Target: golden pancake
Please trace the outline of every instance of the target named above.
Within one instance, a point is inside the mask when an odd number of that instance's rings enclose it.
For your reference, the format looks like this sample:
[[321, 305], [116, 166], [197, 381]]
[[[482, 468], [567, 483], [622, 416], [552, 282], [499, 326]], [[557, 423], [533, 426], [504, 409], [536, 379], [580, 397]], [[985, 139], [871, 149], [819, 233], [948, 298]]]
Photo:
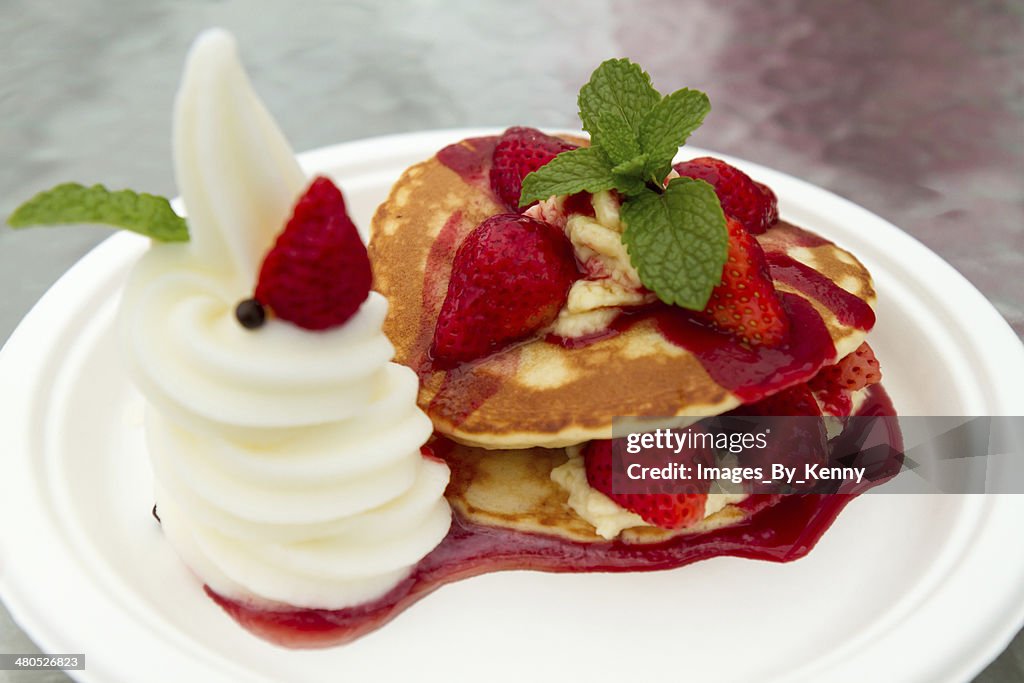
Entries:
[[[428, 353], [438, 315], [447, 292], [452, 260], [461, 240], [485, 218], [508, 211], [494, 197], [487, 182], [493, 138], [475, 138], [463, 143], [412, 167], [403, 174], [373, 218], [369, 250], [375, 274], [375, 288], [387, 297], [391, 305], [384, 329], [396, 348], [396, 360], [421, 374], [419, 401], [439, 432], [463, 444], [495, 449], [554, 448], [611, 436], [612, 417], [628, 415], [717, 415], [752, 399], [723, 378], [704, 357], [669, 339], [655, 317], [641, 317], [615, 334], [575, 348], [537, 338], [451, 370], [433, 368]], [[815, 269], [819, 279], [836, 285], [868, 308], [876, 299], [870, 275], [853, 255], [825, 240], [784, 221], [757, 237], [768, 256], [787, 257]], [[856, 325], [837, 313], [828, 293], [775, 279], [778, 291], [791, 293], [815, 311], [835, 350], [801, 367], [759, 394], [765, 395], [810, 378], [823, 365], [832, 363], [859, 347], [871, 325]]]

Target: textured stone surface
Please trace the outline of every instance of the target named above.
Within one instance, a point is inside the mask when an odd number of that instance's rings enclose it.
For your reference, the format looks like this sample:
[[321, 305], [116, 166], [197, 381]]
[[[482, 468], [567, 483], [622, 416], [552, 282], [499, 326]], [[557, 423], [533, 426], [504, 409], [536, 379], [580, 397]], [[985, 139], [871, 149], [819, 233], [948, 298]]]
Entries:
[[[596, 63], [609, 56], [628, 56], [647, 66], [660, 90], [696, 86], [710, 94], [715, 109], [692, 143], [766, 164], [828, 188], [890, 220], [945, 257], [990, 299], [1020, 335], [1024, 330], [1024, 78], [1024, 10], [1019, 2], [928, 0], [900, 3], [729, 0], [678, 3], [671, 0], [447, 3], [440, 0], [304, 4], [235, 0], [216, 2], [79, 0], [73, 3], [8, 0], [0, 5], [0, 212], [5, 217], [22, 198], [62, 180], [98, 181], [171, 195], [174, 189], [169, 158], [170, 105], [187, 45], [201, 28], [219, 24], [236, 32], [254, 82], [298, 150], [380, 134], [446, 127], [521, 124], [576, 128], [575, 93]], [[4, 340], [48, 286], [107, 232], [100, 228], [16, 233], [0, 227], [0, 340]], [[1024, 640], [1018, 642], [977, 680], [988, 683], [1024, 679]], [[17, 629], [0, 618], [0, 652], [31, 647]], [[0, 674], [0, 681], [63, 680], [61, 676]]]

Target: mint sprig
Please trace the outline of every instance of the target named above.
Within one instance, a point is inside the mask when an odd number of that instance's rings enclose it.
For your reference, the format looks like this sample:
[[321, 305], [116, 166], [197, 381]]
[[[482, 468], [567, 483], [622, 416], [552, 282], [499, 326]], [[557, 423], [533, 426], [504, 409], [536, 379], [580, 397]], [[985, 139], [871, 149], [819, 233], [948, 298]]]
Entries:
[[578, 93], [579, 114], [584, 128], [591, 136], [591, 146], [564, 152], [523, 180], [520, 207], [556, 195], [616, 189], [623, 197], [621, 215], [626, 228], [623, 236], [631, 261], [644, 285], [665, 302], [697, 310], [705, 308], [713, 288], [719, 283], [726, 259], [728, 238], [724, 214], [712, 187], [702, 181], [680, 179], [663, 186], [675, 154], [711, 110], [707, 96], [698, 90], [682, 89], [663, 97], [652, 85], [649, 74], [627, 59], [612, 59], [601, 64]]
[[139, 193], [129, 190], [111, 191], [99, 184], [88, 187], [75, 183], [65, 183], [40, 193], [17, 208], [8, 219], [8, 224], [14, 228], [76, 224], [102, 224], [129, 230], [162, 242], [182, 242], [190, 240], [186, 221], [174, 212], [166, 198], [145, 193]]

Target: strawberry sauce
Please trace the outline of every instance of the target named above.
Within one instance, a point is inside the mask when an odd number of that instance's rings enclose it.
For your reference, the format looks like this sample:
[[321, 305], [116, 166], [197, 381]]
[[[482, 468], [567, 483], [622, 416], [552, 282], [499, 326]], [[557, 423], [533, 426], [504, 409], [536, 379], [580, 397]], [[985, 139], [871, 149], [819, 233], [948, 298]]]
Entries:
[[410, 356], [421, 361], [418, 366], [412, 367], [422, 379], [432, 371], [429, 361], [428, 352], [433, 334], [435, 322], [446, 294], [454, 256], [461, 241], [472, 228], [462, 218], [462, 211], [455, 210], [450, 216], [431, 245], [428, 255], [429, 267], [425, 269], [423, 287], [420, 331]]
[[454, 426], [460, 425], [501, 388], [504, 376], [516, 374], [519, 363], [519, 356], [511, 354], [502, 354], [493, 358], [493, 374], [479, 376], [471, 372], [471, 365], [463, 364], [446, 371], [442, 383], [430, 404], [429, 412], [445, 414]]
[[875, 315], [870, 306], [861, 299], [841, 288], [830, 279], [811, 267], [794, 259], [785, 253], [771, 252], [765, 255], [773, 279], [786, 284], [820, 302], [830, 309], [841, 323], [862, 330], [870, 330], [875, 324]]
[[781, 389], [814, 375], [817, 370], [834, 359], [836, 352], [830, 335], [818, 312], [802, 297], [780, 291], [779, 296], [783, 307], [790, 320], [790, 332], [783, 343], [775, 347], [752, 346], [739, 342], [734, 336], [717, 331], [699, 322], [694, 315], [684, 309], [666, 306], [654, 314], [659, 330], [666, 339], [694, 354], [711, 377], [721, 386], [736, 394], [745, 403], [754, 402]]
[[458, 143], [447, 146], [437, 153], [437, 158], [440, 162], [459, 175], [466, 183], [486, 189], [491, 194], [491, 189], [488, 174], [491, 164], [491, 159], [498, 140], [498, 136], [485, 136], [487, 137], [470, 138]]
[[[549, 536], [471, 523], [456, 514], [447, 537], [414, 567], [409, 577], [380, 599], [344, 610], [308, 610], [269, 611], [251, 608], [222, 597], [207, 588], [206, 592], [234, 619], [257, 636], [286, 647], [303, 648], [324, 647], [348, 642], [385, 624], [403, 610], [444, 584], [492, 571], [524, 569], [549, 572], [642, 571], [669, 569], [716, 557], [731, 556], [775, 562], [788, 562], [806, 556], [852, 498], [892, 476], [898, 470], [903, 442], [895, 419], [880, 422], [887, 432], [880, 451], [877, 444], [871, 449], [872, 467], [863, 483], [838, 494], [753, 495], [739, 505], [752, 514], [745, 522], [705, 533], [678, 537], [660, 544], [640, 545], [611, 542], [582, 543]], [[895, 416], [894, 408], [882, 387], [874, 385], [858, 415]], [[861, 435], [844, 433], [840, 440], [855, 442]]]
[[801, 296], [779, 291], [780, 300], [791, 324], [787, 338], [776, 347], [752, 346], [741, 342], [732, 335], [716, 330], [698, 318], [696, 314], [685, 309], [658, 304], [622, 312], [607, 329], [596, 334], [578, 338], [564, 338], [549, 334], [544, 340], [571, 349], [584, 347], [615, 335], [646, 320], [653, 320], [660, 334], [667, 340], [693, 354], [716, 383], [734, 393], [746, 403], [755, 402], [781, 389], [812, 376], [822, 367], [835, 359], [836, 351], [830, 335], [821, 317], [809, 302]]

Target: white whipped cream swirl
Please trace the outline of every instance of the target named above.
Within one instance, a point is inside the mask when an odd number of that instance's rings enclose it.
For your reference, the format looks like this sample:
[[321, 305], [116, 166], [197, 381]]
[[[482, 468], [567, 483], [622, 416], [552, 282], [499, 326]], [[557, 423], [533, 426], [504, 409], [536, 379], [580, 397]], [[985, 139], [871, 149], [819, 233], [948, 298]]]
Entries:
[[121, 330], [132, 375], [148, 402], [145, 430], [155, 475], [158, 510], [166, 536], [187, 565], [219, 595], [259, 606], [339, 609], [376, 599], [395, 587], [446, 534], [452, 517], [443, 493], [450, 475], [447, 466], [419, 453], [433, 427], [416, 403], [418, 381], [412, 370], [390, 362], [394, 349], [381, 330], [388, 302], [373, 292], [347, 324], [326, 332], [310, 332], [273, 318], [257, 331], [245, 330], [234, 317], [235, 304], [251, 295], [259, 263], [288, 218], [291, 207], [306, 182], [285, 139], [252, 90], [237, 58], [233, 39], [221, 30], [202, 34], [190, 54], [176, 106], [175, 155], [178, 180], [189, 217], [190, 243], [154, 244], [131, 273], [122, 305]]

